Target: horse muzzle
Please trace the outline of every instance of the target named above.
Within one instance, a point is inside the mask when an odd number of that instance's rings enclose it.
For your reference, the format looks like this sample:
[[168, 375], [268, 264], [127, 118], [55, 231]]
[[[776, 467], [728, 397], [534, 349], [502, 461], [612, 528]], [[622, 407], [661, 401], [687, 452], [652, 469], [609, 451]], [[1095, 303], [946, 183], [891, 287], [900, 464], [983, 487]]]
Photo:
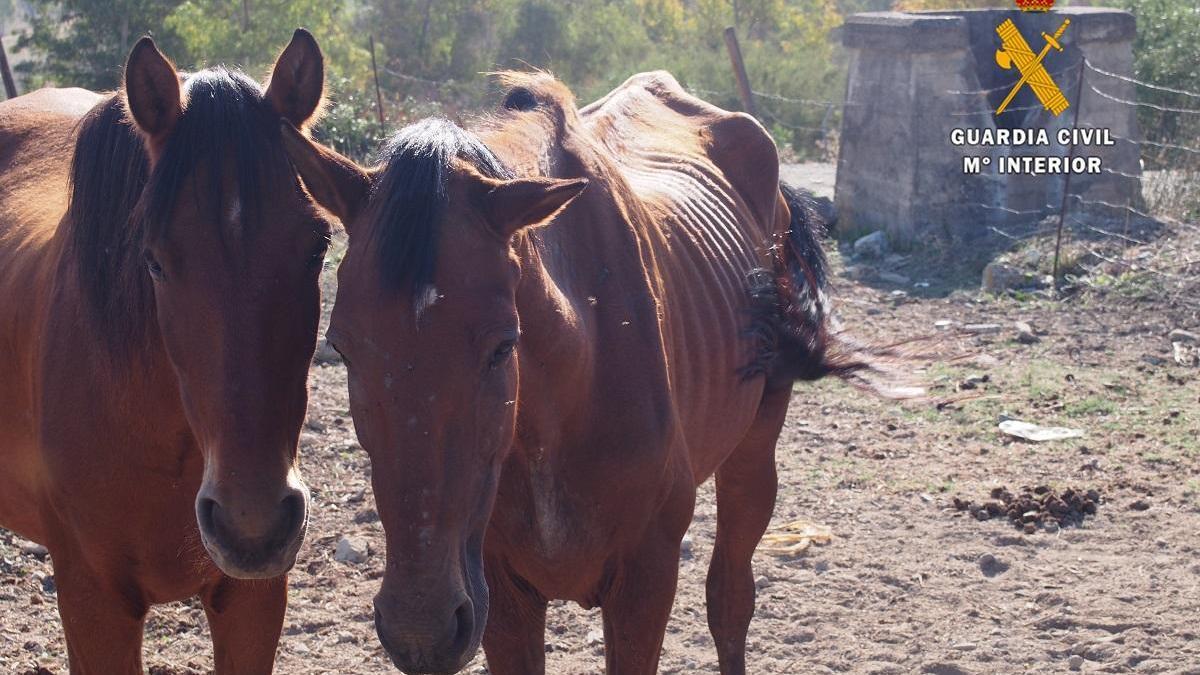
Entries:
[[219, 487], [203, 485], [196, 499], [196, 514], [202, 542], [213, 561], [224, 573], [232, 577], [244, 579], [271, 578], [287, 572], [293, 566], [307, 526], [308, 489], [301, 483], [295, 485], [291, 481], [271, 498], [244, 498], [222, 493]]
[[375, 600], [375, 624], [380, 643], [398, 669], [410, 675], [451, 674], [461, 671], [475, 654], [481, 641], [483, 621], [477, 620], [475, 603], [464, 593], [456, 593], [439, 611], [428, 608], [418, 612], [397, 611], [396, 602], [391, 602], [381, 593]]

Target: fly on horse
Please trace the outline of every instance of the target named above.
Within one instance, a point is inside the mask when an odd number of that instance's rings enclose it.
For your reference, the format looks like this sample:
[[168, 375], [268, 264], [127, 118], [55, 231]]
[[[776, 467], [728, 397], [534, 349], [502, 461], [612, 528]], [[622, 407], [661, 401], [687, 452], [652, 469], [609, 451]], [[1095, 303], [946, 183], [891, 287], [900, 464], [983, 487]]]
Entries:
[[0, 104], [0, 395], [0, 525], [45, 545], [52, 556], [72, 673], [140, 674], [143, 620], [150, 605], [199, 595], [210, 620], [218, 673], [263, 673], [271, 671], [286, 604], [286, 571], [292, 566], [306, 526], [307, 490], [296, 471], [297, 442], [307, 403], [306, 374], [315, 345], [319, 312], [318, 276], [331, 232], [289, 163], [280, 132], [280, 119], [303, 128], [321, 104], [324, 58], [310, 34], [299, 30], [278, 60], [267, 90], [240, 73], [214, 67], [183, 78], [147, 37], [138, 42], [127, 60], [123, 91], [106, 96], [78, 89], [43, 90]]
[[723, 674], [745, 673], [745, 642], [756, 594], [750, 559], [771, 517], [776, 494], [775, 447], [795, 381], [834, 376], [865, 378], [873, 363], [830, 331], [819, 224], [806, 197], [779, 185], [776, 145], [754, 118], [720, 109], [688, 95], [668, 73], [639, 74], [595, 104], [577, 110], [570, 92], [546, 73], [507, 74], [504, 105], [471, 133], [434, 119], [405, 128], [384, 147], [382, 166], [365, 172], [289, 132], [289, 150], [314, 194], [348, 221], [349, 240], [328, 337], [348, 365], [351, 409], [361, 443], [371, 455], [373, 485], [386, 534], [387, 565], [374, 610], [379, 639], [397, 666], [407, 672], [454, 673], [483, 645], [492, 674], [543, 673], [545, 614], [549, 598], [602, 607], [608, 673], [654, 673], [675, 592], [681, 539], [692, 517], [697, 486], [715, 474], [719, 517], [707, 588], [709, 622]]

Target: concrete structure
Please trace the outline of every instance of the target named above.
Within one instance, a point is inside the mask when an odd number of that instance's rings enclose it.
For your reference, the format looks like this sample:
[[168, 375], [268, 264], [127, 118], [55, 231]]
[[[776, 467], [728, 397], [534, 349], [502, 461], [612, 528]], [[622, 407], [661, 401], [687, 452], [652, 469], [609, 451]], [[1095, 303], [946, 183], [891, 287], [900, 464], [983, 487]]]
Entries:
[[[1104, 170], [1099, 176], [1072, 176], [1071, 193], [1087, 201], [1137, 205], [1140, 201], [1138, 133], [1135, 108], [1095, 93], [1093, 87], [1117, 99], [1136, 100], [1133, 84], [1086, 70], [1082, 94], [1077, 94], [1083, 56], [1096, 68], [1127, 76], [1132, 75], [1133, 16], [1127, 12], [1081, 7], [1039, 14], [1000, 9], [910, 13], [876, 12], [853, 15], [844, 26], [843, 42], [851, 57], [842, 125], [836, 190], [839, 230], [856, 235], [884, 228], [895, 243], [911, 245], [937, 239], [963, 243], [988, 231], [988, 226], [1035, 221], [1059, 209], [1064, 183], [1063, 175], [1022, 176], [998, 174], [997, 159], [1007, 155], [1066, 155], [1068, 150], [1053, 139], [1058, 128], [1070, 127], [1078, 109], [1080, 128], [1105, 127], [1117, 138], [1115, 146], [1079, 148], [1077, 153], [1101, 157]], [[1072, 106], [1056, 118], [1042, 107], [1029, 87], [1024, 87], [1000, 117], [993, 113], [1020, 76], [997, 65], [994, 52], [1002, 45], [995, 28], [1007, 18], [1011, 18], [1036, 54], [1045, 43], [1041, 33], [1053, 34], [1066, 17], [1072, 21], [1061, 41], [1065, 51], [1048, 53], [1045, 66]], [[956, 147], [949, 141], [954, 128], [985, 129], [1046, 128], [1052, 143], [1044, 147]], [[989, 155], [992, 164], [977, 175], [963, 174], [963, 155]], [[1073, 212], [1086, 207], [1083, 201], [1072, 199]]]

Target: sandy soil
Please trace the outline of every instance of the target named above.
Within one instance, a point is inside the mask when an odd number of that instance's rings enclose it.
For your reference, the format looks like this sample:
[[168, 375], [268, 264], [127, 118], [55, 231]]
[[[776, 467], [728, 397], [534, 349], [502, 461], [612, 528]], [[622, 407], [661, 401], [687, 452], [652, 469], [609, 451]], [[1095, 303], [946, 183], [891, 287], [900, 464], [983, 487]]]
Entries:
[[[794, 557], [759, 553], [754, 564], [760, 593], [748, 644], [752, 673], [1027, 673], [1064, 672], [1200, 673], [1200, 443], [1200, 370], [1174, 364], [1166, 334], [1173, 328], [1197, 329], [1196, 313], [1114, 293], [1057, 303], [1031, 296], [991, 300], [970, 289], [935, 298], [901, 296], [842, 278], [836, 283], [841, 319], [851, 332], [878, 341], [938, 333], [937, 321], [1001, 324], [998, 333], [942, 339], [936, 348], [948, 358], [920, 372], [940, 400], [975, 396], [942, 405], [893, 403], [870, 398], [833, 381], [798, 387], [778, 450], [781, 490], [775, 524], [801, 519], [831, 527], [835, 540]], [[384, 539], [373, 510], [367, 457], [356, 442], [347, 410], [344, 368], [328, 363], [313, 368], [311, 410], [302, 438], [303, 471], [313, 490], [312, 527], [290, 585], [290, 604], [277, 673], [392, 673], [374, 635], [370, 599], [378, 588]], [[0, 672], [68, 672], [51, 582], [52, 565], [0, 530]], [[703, 488], [662, 657], [664, 673], [718, 672], [705, 621], [703, 584], [716, 520], [710, 488]], [[1103, 495], [1097, 514], [1076, 527], [1025, 534], [1001, 518], [980, 523], [952, 506], [953, 497], [982, 501], [993, 487], [1039, 486], [1094, 488]], [[157, 607], [148, 623], [145, 653], [152, 674], [207, 672], [212, 661], [203, 612], [192, 603]], [[603, 667], [599, 614], [557, 603], [551, 610], [546, 640], [550, 673], [599, 673]], [[1085, 438], [1040, 444], [1016, 441], [996, 431], [1001, 416], [1084, 429]], [[347, 533], [365, 538], [373, 549], [365, 564], [334, 562], [336, 542]], [[1034, 345], [1018, 342], [1014, 321], [1027, 321], [1041, 337]], [[481, 655], [467, 672], [488, 672]]]

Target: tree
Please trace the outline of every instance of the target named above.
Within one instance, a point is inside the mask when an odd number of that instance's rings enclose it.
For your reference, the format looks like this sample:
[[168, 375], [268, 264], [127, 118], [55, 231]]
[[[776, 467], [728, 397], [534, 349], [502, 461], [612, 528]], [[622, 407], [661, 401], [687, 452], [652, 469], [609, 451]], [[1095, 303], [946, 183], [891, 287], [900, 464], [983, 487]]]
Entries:
[[327, 72], [334, 79], [345, 79], [364, 87], [368, 80], [370, 59], [366, 36], [354, 32], [352, 6], [347, 0], [185, 0], [164, 17], [163, 23], [182, 43], [185, 55], [181, 62], [194, 69], [220, 63], [240, 67], [252, 75], [262, 76], [298, 27], [307, 28], [317, 39], [326, 57]]
[[133, 41], [143, 34], [152, 34], [168, 53], [175, 52], [178, 44], [173, 33], [164, 27], [164, 20], [178, 4], [178, 0], [31, 0], [29, 20], [32, 28], [18, 40], [17, 49], [33, 51], [42, 58], [22, 64], [18, 68], [30, 75], [32, 84], [48, 83], [110, 90], [119, 84], [122, 66]]

